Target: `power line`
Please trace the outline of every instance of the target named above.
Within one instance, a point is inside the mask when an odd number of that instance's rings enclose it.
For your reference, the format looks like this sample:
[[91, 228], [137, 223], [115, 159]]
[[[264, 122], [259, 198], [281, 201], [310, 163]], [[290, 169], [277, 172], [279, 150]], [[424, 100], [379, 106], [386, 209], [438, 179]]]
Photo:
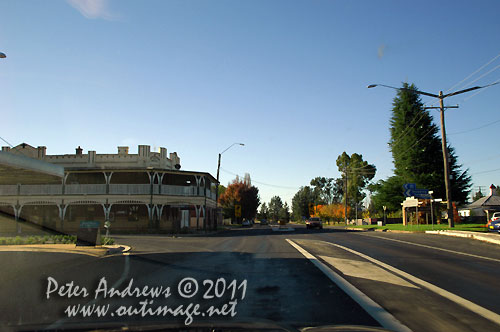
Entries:
[[[255, 183], [263, 185], [268, 186], [285, 189], [289, 189], [298, 190], [301, 188], [299, 187], [282, 186], [280, 185], [270, 184], [262, 182], [257, 181], [253, 179], [251, 179], [251, 182], [255, 182]], [[240, 177], [241, 178], [245, 178], [240, 175], [236, 173], [232, 172], [221, 167], [220, 169], [229, 174]]]
[[475, 173], [470, 174], [473, 175], [488, 173], [493, 172], [500, 171], [500, 168], [498, 168], [496, 169], [490, 170], [477, 172]]
[[478, 130], [495, 124], [499, 122], [500, 122], [500, 120], [496, 120], [496, 121], [489, 123], [483, 125], [475, 128], [463, 131], [447, 134], [450, 135], [456, 135], [470, 132]]
[[[491, 63], [495, 60], [500, 57], [500, 53], [494, 57], [485, 64], [483, 65], [478, 69], [459, 82], [451, 87], [445, 92], [447, 92], [451, 91], [451, 90], [467, 80], [480, 71]], [[466, 84], [470, 84], [472, 83], [468, 83]]]

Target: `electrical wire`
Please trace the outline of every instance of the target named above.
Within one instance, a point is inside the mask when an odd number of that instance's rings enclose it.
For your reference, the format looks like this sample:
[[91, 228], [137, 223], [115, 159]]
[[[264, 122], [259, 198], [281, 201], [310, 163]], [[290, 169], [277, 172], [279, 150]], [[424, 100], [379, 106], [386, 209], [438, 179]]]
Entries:
[[[298, 190], [301, 188], [299, 187], [283, 186], [279, 185], [271, 184], [258, 181], [251, 179], [251, 183], [252, 182], [263, 185], [268, 186], [284, 189]], [[236, 173], [232, 172], [221, 167], [220, 169], [225, 172], [232, 175], [237, 176], [241, 178], [245, 178], [240, 175]]]
[[[449, 92], [450, 91], [454, 88], [458, 86], [467, 80], [487, 66], [495, 60], [500, 57], [500, 53], [494, 57], [485, 64], [462, 80], [448, 89], [445, 93]], [[470, 84], [472, 83], [468, 83], [466, 84]], [[465, 84], [464, 85], [465, 87]]]

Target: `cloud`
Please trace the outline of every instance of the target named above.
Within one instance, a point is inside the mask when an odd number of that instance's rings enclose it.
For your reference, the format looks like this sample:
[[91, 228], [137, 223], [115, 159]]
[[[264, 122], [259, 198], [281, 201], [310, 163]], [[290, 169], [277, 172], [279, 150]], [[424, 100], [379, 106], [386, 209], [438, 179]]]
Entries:
[[112, 20], [116, 18], [116, 16], [112, 14], [108, 7], [108, 0], [66, 0], [68, 4], [69, 4], [81, 13], [85, 17], [89, 19], [99, 19]]
[[378, 58], [381, 59], [384, 55], [386, 45], [385, 44], [381, 44], [378, 49]]

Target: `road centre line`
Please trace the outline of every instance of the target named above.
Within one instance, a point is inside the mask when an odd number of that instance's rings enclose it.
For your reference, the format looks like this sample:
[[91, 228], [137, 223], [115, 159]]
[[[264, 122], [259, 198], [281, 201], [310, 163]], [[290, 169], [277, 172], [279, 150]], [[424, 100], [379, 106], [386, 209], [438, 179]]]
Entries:
[[500, 259], [498, 259], [487, 257], [457, 251], [441, 248], [431, 246], [427, 245], [410, 242], [407, 241], [388, 238], [383, 237], [375, 235], [368, 235], [359, 233], [355, 233], [363, 236], [374, 237], [380, 239], [397, 242], [413, 245], [441, 251], [457, 254], [487, 260], [498, 262], [500, 263]]
[[432, 284], [389, 265], [357, 251], [334, 243], [323, 241], [319, 241], [334, 246], [352, 253], [361, 257], [384, 268], [405, 278], [413, 282], [414, 283], [426, 288], [433, 292], [446, 298], [487, 319], [499, 325], [500, 325], [500, 315], [461, 297], [436, 286]]
[[342, 277], [312, 255], [293, 241], [289, 239], [285, 240], [310, 261], [332, 281], [348, 295], [353, 299], [370, 315], [385, 328], [393, 331], [410, 332], [413, 331], [406, 326], [405, 326], [389, 313], [365, 294], [355, 287]]

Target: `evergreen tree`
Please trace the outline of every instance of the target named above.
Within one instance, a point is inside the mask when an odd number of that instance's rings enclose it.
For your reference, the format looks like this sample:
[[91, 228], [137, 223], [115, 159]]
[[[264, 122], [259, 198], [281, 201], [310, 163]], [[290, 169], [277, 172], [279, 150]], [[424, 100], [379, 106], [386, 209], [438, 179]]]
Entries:
[[[441, 139], [439, 135], [439, 128], [433, 123], [431, 115], [424, 107], [414, 85], [403, 83], [403, 89], [398, 91], [393, 103], [392, 116], [390, 120], [390, 137], [389, 146], [393, 156], [395, 176], [371, 186], [370, 190], [374, 193], [373, 199], [376, 209], [380, 209], [382, 204], [392, 208], [400, 208], [400, 204], [403, 199], [403, 189], [398, 186], [407, 183], [416, 183], [418, 188], [434, 190], [433, 196], [446, 199]], [[452, 200], [464, 204], [470, 191], [471, 179], [467, 170], [463, 171], [453, 148], [448, 146], [450, 164], [451, 186]]]

